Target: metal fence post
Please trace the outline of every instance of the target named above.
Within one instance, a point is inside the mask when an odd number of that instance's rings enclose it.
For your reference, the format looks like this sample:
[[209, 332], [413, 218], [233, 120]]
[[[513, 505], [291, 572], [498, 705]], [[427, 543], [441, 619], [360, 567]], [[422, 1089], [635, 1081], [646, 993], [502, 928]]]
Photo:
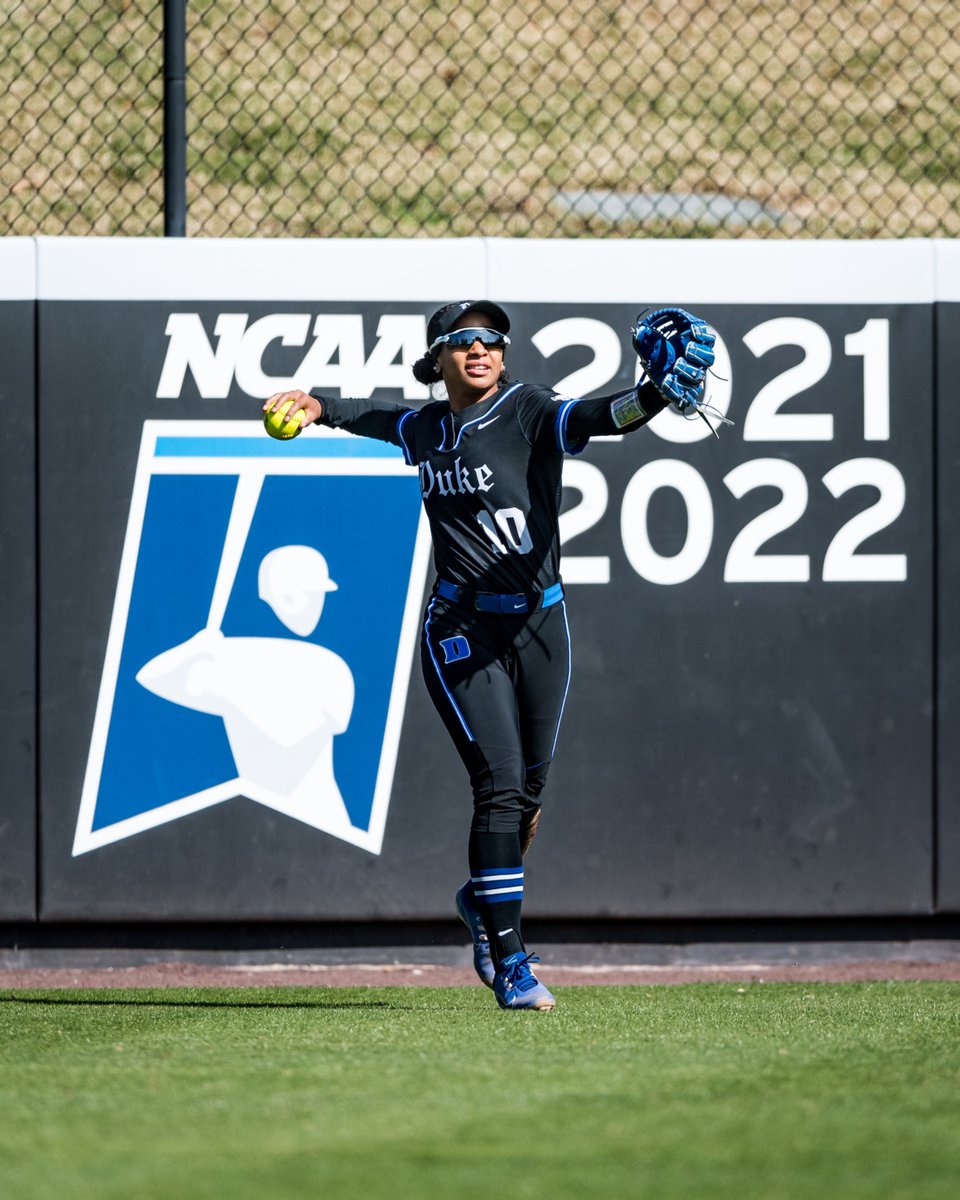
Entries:
[[184, 237], [186, 233], [186, 0], [164, 0], [163, 11], [164, 31], [164, 100], [163, 129], [164, 192], [164, 235], [168, 237]]

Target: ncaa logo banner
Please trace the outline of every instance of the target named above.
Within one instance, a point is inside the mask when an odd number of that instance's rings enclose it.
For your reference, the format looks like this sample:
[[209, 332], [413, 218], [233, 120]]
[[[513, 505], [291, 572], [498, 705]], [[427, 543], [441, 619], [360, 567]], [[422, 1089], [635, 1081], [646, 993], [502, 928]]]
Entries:
[[258, 421], [145, 421], [73, 847], [74, 857], [234, 798], [245, 798], [377, 855], [382, 844], [429, 556], [429, 534], [422, 514], [417, 476], [393, 446], [314, 426], [289, 443], [269, 439]]

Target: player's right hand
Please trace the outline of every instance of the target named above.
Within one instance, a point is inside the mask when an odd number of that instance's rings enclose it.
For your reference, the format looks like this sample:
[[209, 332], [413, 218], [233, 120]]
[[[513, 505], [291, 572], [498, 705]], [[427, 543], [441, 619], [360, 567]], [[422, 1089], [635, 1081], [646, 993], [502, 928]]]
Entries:
[[302, 427], [309, 425], [320, 419], [323, 411], [321, 401], [298, 389], [277, 392], [267, 399], [262, 406], [262, 411], [266, 413], [277, 409], [288, 400], [293, 402], [286, 416], [288, 420], [298, 411], [303, 411]]

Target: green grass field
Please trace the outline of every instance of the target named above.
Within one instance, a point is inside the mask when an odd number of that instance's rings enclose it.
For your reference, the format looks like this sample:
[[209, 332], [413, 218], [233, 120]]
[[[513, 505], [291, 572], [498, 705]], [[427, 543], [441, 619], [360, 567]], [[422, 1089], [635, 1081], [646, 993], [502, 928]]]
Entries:
[[319, 1197], [484, 1197], [492, 1196], [704, 1198], [946, 1200], [960, 1195], [960, 984], [884, 983], [834, 985], [780, 984], [560, 989], [554, 1014], [501, 1013], [483, 989], [288, 989], [18, 992], [0, 999], [0, 1194], [13, 1200], [127, 1200]]

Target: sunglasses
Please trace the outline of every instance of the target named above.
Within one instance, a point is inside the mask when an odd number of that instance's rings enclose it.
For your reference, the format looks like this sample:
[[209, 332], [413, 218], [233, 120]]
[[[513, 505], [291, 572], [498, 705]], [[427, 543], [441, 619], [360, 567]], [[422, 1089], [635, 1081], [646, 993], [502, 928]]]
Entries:
[[486, 347], [502, 349], [510, 343], [510, 339], [505, 334], [493, 329], [482, 327], [460, 329], [438, 337], [429, 348], [430, 353], [443, 345], [447, 345], [452, 348], [468, 348], [478, 341]]

